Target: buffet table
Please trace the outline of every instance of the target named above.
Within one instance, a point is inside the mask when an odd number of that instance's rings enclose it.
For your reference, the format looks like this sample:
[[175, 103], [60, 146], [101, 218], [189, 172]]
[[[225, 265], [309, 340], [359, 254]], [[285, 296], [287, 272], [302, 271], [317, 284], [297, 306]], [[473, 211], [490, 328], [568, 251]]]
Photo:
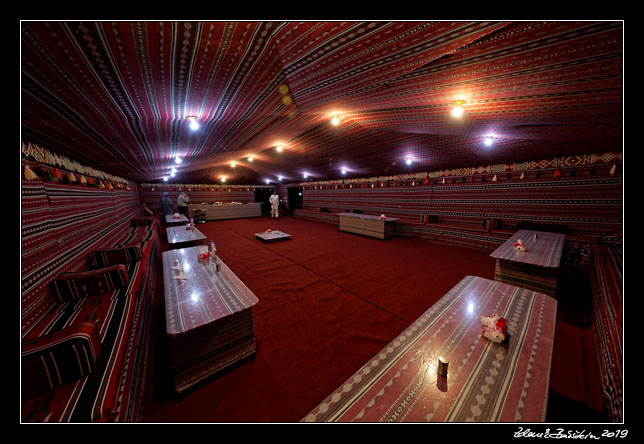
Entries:
[[386, 217], [382, 220], [379, 216], [356, 213], [338, 213], [339, 223], [339, 230], [360, 234], [381, 239], [387, 239], [395, 235], [394, 222], [398, 220], [397, 218]]
[[[520, 230], [489, 255], [496, 260], [495, 273], [495, 280], [539, 292], [554, 296], [556, 292], [560, 262], [565, 238], [565, 234], [527, 230]], [[515, 246], [520, 239], [525, 246], [525, 251], [518, 250]]]
[[[300, 421], [305, 422], [536, 422], [545, 420], [557, 305], [556, 300], [543, 294], [478, 277], [467, 276]], [[494, 342], [482, 336], [481, 316], [503, 316], [507, 321], [508, 344]], [[448, 361], [447, 377], [437, 373], [439, 356]]]
[[217, 220], [241, 218], [260, 217], [262, 216], [261, 209], [261, 203], [209, 203], [205, 204], [189, 204], [189, 214], [192, 215], [195, 210], [204, 210], [206, 220]]
[[259, 300], [234, 273], [218, 258], [219, 270], [207, 260], [199, 261], [198, 255], [207, 251], [206, 245], [163, 252], [163, 268], [166, 318], [166, 326], [175, 390], [180, 393], [190, 388], [219, 371], [245, 358], [254, 357], [255, 343], [252, 308]]

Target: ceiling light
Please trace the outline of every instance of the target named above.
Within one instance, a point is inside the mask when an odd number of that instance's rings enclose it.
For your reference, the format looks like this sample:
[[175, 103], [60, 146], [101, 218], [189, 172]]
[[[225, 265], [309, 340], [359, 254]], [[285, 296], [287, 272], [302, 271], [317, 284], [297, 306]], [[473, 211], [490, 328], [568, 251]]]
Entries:
[[331, 124], [338, 125], [340, 122], [340, 120], [338, 115], [334, 115], [331, 121], [333, 123]]
[[171, 177], [175, 177], [175, 173], [173, 171], [170, 175]]
[[308, 178], [308, 174], [306, 173], [304, 173], [303, 176], [305, 179]]
[[271, 183], [270, 182], [269, 179], [266, 179], [265, 182], [267, 184]]
[[248, 161], [251, 162], [255, 159], [254, 158], [251, 154], [249, 157], [248, 155]]
[[278, 180], [281, 181], [282, 180], [282, 176], [278, 176]]
[[411, 158], [407, 158], [406, 161], [407, 165], [411, 165], [412, 164], [412, 160]]
[[488, 135], [490, 136], [486, 136], [484, 142], [486, 146], [491, 146], [493, 144], [494, 140], [494, 136]]
[[172, 167], [171, 172], [172, 173], [176, 173], [177, 171], [175, 167]]
[[236, 162], [234, 161], [233, 162], [232, 161], [230, 165], [232, 165], [230, 166], [234, 168], [236, 166]]
[[451, 112], [453, 117], [461, 117], [463, 113], [463, 104], [466, 102], [462, 100], [458, 100], [456, 101], [455, 101], [453, 105], [454, 105]]
[[283, 151], [283, 149], [282, 145], [277, 145], [276, 150], [279, 152]]
[[197, 121], [197, 117], [195, 116], [189, 116], [185, 118], [190, 121], [190, 123], [189, 125], [192, 130], [196, 130], [199, 129], [199, 124]]
[[343, 168], [341, 171], [343, 175], [346, 174], [346, 169]]
[[182, 163], [182, 159], [178, 156], [176, 156], [175, 159], [175, 163], [179, 164]]
[[168, 177], [166, 176], [164, 176], [163, 179], [163, 181], [168, 181]]
[[222, 182], [226, 182], [226, 176], [222, 176], [221, 179]]

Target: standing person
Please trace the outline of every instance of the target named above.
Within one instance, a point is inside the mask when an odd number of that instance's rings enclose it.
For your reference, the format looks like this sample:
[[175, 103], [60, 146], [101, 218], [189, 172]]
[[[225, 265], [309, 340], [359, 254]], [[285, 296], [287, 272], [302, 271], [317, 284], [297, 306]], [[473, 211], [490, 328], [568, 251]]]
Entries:
[[161, 196], [160, 203], [161, 212], [165, 215], [171, 215], [173, 214], [173, 210], [172, 203], [169, 197], [168, 196], [167, 192], [163, 192]]
[[274, 218], [279, 218], [278, 205], [279, 207], [279, 196], [278, 196], [276, 191], [274, 191], [274, 193], [270, 196], [269, 201], [271, 205], [271, 217]]
[[177, 199], [177, 203], [178, 207], [180, 213], [183, 214], [187, 217], [188, 217], [188, 208], [189, 198], [186, 192], [181, 192]]

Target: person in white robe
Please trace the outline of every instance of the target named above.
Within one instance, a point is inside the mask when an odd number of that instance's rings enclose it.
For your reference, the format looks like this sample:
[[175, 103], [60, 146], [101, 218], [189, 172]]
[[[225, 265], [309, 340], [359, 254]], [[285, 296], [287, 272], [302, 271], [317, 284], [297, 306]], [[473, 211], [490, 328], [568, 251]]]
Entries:
[[276, 192], [275, 190], [274, 193], [270, 196], [269, 200], [271, 207], [271, 217], [274, 218], [279, 218], [279, 213], [278, 209], [279, 205], [279, 197]]

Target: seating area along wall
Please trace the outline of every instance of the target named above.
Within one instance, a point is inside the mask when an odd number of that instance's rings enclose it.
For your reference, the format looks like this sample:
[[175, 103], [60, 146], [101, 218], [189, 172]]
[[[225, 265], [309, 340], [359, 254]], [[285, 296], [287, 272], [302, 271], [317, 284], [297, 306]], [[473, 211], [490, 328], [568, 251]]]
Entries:
[[[129, 421], [138, 418], [146, 361], [150, 304], [155, 281], [154, 272], [157, 261], [157, 220], [136, 227], [131, 220], [144, 217], [136, 186], [101, 188], [77, 182], [65, 183], [60, 179], [45, 176], [21, 181], [21, 334], [23, 345], [31, 344], [43, 335], [56, 334], [60, 328], [77, 327], [77, 322], [92, 322], [97, 311], [109, 306], [97, 326], [102, 343], [95, 370], [77, 383], [72, 382], [37, 397], [23, 400], [23, 421]], [[89, 258], [91, 251], [136, 245], [142, 252], [135, 262], [125, 264], [128, 275], [124, 289], [117, 292], [112, 298], [98, 296], [90, 301], [61, 303], [54, 294], [51, 283], [63, 273], [84, 272], [91, 268]], [[28, 163], [35, 170], [48, 170], [51, 166]], [[77, 313], [91, 318], [74, 320]], [[23, 388], [29, 387], [30, 381], [22, 380]], [[93, 373], [95, 389], [91, 387]]]
[[336, 213], [357, 211], [366, 214], [382, 214], [400, 219], [396, 224], [396, 234], [422, 238], [426, 240], [492, 251], [520, 228], [555, 230], [567, 234], [566, 249], [571, 253], [578, 253], [577, 244], [602, 241], [621, 242], [623, 212], [621, 162], [616, 163], [612, 162], [561, 168], [552, 168], [509, 173], [428, 178], [422, 181], [398, 181], [318, 186], [305, 186], [303, 193], [303, 209], [294, 211], [296, 217], [338, 224]]

